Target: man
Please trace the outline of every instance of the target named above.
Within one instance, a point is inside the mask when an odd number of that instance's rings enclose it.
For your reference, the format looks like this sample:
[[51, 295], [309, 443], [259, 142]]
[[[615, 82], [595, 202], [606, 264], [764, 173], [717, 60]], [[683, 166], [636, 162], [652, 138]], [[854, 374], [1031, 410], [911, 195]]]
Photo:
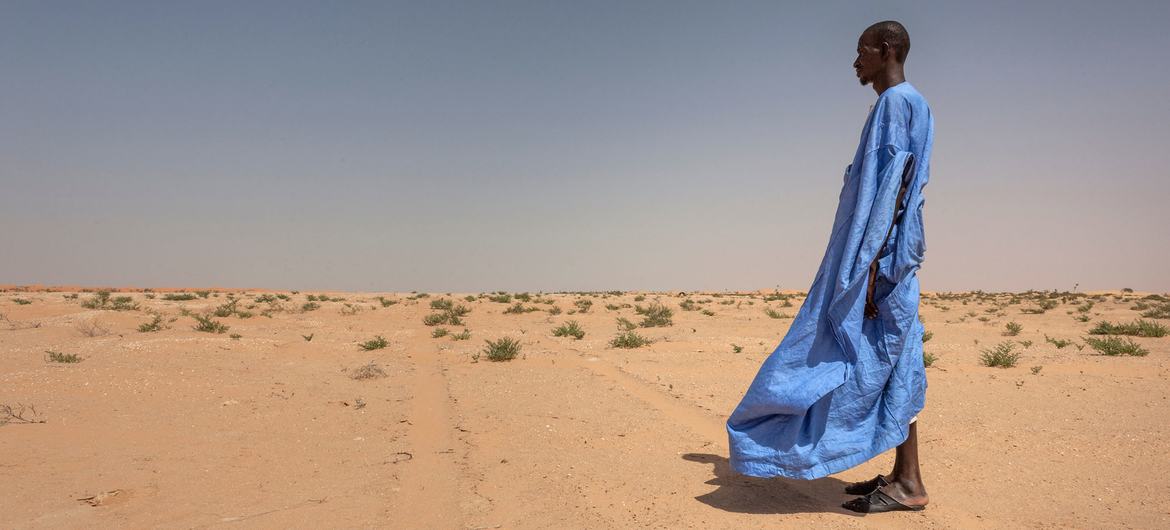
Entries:
[[905, 79], [903, 68], [911, 42], [902, 24], [884, 20], [865, 29], [859, 40], [854, 68], [861, 84], [871, 86], [879, 96], [866, 122], [853, 163], [848, 166], [828, 247], [807, 297], [784, 339], [764, 364], [727, 422], [732, 468], [751, 476], [815, 479], [856, 466], [889, 449], [897, 447], [893, 472], [847, 486], [845, 492], [861, 496], [843, 504], [844, 508], [864, 513], [924, 509], [928, 501], [917, 462], [917, 414], [924, 408], [926, 383], [922, 354], [923, 327], [918, 318], [919, 285], [916, 273], [923, 260], [925, 249], [922, 219], [923, 189], [929, 178], [929, 159], [933, 137], [933, 119], [925, 99]]

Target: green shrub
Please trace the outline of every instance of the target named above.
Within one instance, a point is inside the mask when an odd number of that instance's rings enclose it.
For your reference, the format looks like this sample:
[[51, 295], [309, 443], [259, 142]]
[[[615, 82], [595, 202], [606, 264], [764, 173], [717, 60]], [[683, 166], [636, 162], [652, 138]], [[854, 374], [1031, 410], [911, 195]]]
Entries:
[[481, 353], [491, 361], [496, 362], [513, 360], [519, 353], [522, 345], [516, 340], [509, 337], [504, 337], [494, 342], [489, 340], [484, 341], [488, 344]]
[[653, 303], [645, 309], [640, 306], [635, 306], [635, 312], [644, 316], [643, 320], [638, 324], [642, 327], [663, 327], [673, 325], [672, 319], [673, 311], [663, 305], [657, 303]]
[[78, 363], [82, 361], [82, 359], [79, 355], [71, 353], [67, 354], [51, 350], [46, 350], [46, 362], [63, 363]]
[[1010, 341], [1005, 341], [992, 348], [983, 349], [980, 359], [983, 365], [990, 367], [998, 367], [1007, 368], [1015, 366], [1021, 354], [1022, 353], [1014, 351], [1015, 344]]
[[471, 335], [470, 331], [465, 328], [462, 332], [455, 334], [451, 335], [452, 340], [466, 340], [470, 339]]
[[1123, 339], [1113, 336], [1103, 338], [1091, 337], [1085, 337], [1084, 341], [1094, 349], [1103, 355], [1112, 356], [1119, 356], [1123, 355], [1132, 356], [1145, 356], [1150, 352], [1129, 338]]
[[388, 340], [379, 335], [374, 338], [359, 344], [359, 345], [362, 350], [369, 351], [384, 348], [388, 346]]
[[1167, 335], [1168, 329], [1164, 326], [1156, 322], [1138, 319], [1130, 323], [1115, 324], [1105, 321], [1100, 322], [1088, 332], [1094, 335], [1124, 335], [1146, 337], [1162, 337]]
[[213, 320], [210, 315], [192, 315], [198, 323], [192, 328], [197, 331], [221, 334], [226, 332], [230, 327], [220, 322]]
[[652, 341], [639, 335], [633, 331], [626, 331], [618, 335], [610, 341], [609, 345], [615, 348], [632, 349], [653, 343]]
[[1002, 335], [1009, 336], [1015, 336], [1019, 334], [1022, 329], [1022, 325], [1018, 323], [1013, 321], [1006, 324], [1005, 330]]
[[1071, 340], [1060, 339], [1056, 339], [1045, 335], [1046, 342], [1053, 344], [1057, 349], [1061, 349], [1073, 343]]
[[163, 317], [157, 313], [153, 318], [151, 322], [141, 324], [137, 328], [139, 332], [155, 332], [160, 331], [163, 327]]
[[574, 320], [570, 320], [553, 330], [553, 335], [557, 337], [564, 337], [568, 336], [576, 339], [580, 339], [584, 337], [585, 333], [580, 327], [578, 322]]
[[930, 368], [937, 360], [937, 356], [931, 353], [924, 353], [923, 355], [924, 367]]
[[162, 296], [162, 300], [171, 301], [188, 301], [196, 299], [196, 295], [188, 293], [168, 293]]

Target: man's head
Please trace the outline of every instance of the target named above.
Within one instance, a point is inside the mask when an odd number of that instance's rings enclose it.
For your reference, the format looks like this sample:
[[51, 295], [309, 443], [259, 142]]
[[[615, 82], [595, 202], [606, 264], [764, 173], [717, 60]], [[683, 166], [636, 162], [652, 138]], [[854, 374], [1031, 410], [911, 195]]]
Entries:
[[872, 25], [863, 32], [858, 41], [857, 51], [858, 55], [853, 65], [862, 86], [868, 84], [878, 77], [887, 74], [895, 69], [900, 72], [910, 48], [910, 42], [908, 34], [904, 26], [896, 21], [882, 21]]

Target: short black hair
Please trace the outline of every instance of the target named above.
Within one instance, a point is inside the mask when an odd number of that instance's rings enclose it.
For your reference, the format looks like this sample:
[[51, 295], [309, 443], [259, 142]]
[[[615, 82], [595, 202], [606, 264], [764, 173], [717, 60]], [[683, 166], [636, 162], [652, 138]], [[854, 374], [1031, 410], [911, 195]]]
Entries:
[[863, 34], [872, 34], [876, 42], [885, 42], [890, 44], [894, 48], [895, 54], [895, 58], [898, 63], [904, 63], [908, 54], [910, 47], [910, 41], [908, 33], [906, 29], [900, 22], [890, 20], [875, 23], [867, 28]]

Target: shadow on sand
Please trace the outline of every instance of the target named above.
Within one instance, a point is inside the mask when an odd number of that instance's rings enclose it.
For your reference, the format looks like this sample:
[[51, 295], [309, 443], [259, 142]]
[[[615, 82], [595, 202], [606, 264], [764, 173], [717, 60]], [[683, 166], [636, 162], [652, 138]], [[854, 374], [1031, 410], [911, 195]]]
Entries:
[[714, 477], [705, 483], [719, 487], [715, 490], [695, 498], [699, 501], [718, 509], [730, 512], [760, 514], [831, 513], [838, 513], [857, 516], [861, 515], [840, 507], [840, 503], [855, 497], [842, 492], [847, 483], [832, 477], [828, 477], [810, 481], [788, 479], [783, 477], [763, 479], [741, 475], [731, 470], [727, 457], [709, 454], [689, 453], [682, 456], [683, 460], [712, 465]]

